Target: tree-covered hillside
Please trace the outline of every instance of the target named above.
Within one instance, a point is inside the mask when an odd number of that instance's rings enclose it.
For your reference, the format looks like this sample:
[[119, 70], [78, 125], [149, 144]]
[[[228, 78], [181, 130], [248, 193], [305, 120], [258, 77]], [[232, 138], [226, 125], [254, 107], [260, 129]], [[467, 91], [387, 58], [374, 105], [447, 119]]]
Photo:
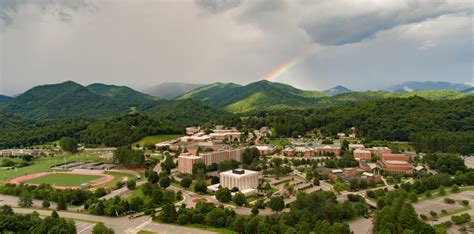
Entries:
[[4, 113], [17, 114], [28, 117], [32, 117], [36, 119], [47, 118], [78, 117], [101, 117], [113, 115], [119, 113], [125, 112], [131, 108], [127, 106], [121, 106], [110, 98], [101, 95], [93, 92], [82, 85], [70, 81], [58, 84], [38, 86], [31, 89], [15, 98], [1, 104], [0, 107], [0, 112]]
[[11, 97], [3, 95], [0, 95], [0, 103], [3, 102], [7, 101], [11, 99]]
[[263, 80], [243, 86], [232, 84], [226, 84], [218, 83], [199, 88], [183, 95], [178, 99], [184, 99], [189, 98], [207, 102], [210, 106], [223, 109], [234, 113], [245, 113], [263, 110], [269, 111], [276, 110], [301, 109], [310, 108], [323, 108], [343, 105], [358, 102], [396, 97], [403, 98], [418, 96], [433, 100], [455, 99], [468, 96], [468, 94], [458, 92], [450, 90], [443, 90], [408, 92], [351, 92], [340, 86], [341, 94], [329, 95], [323, 92], [301, 90], [286, 84], [271, 82]]
[[[359, 134], [368, 140], [395, 140], [402, 141], [417, 140], [417, 148], [426, 152], [439, 149], [439, 151], [474, 152], [474, 97], [469, 96], [461, 99], [434, 101], [419, 97], [401, 98], [390, 98], [363, 102], [352, 105], [331, 108], [298, 110], [287, 112], [278, 111], [270, 112], [264, 111], [249, 119], [248, 125], [257, 128], [263, 126], [272, 126], [278, 135], [287, 136], [303, 135], [307, 132], [319, 128], [323, 134], [334, 135], [338, 132], [345, 131], [354, 126]], [[436, 144], [437, 141], [443, 141], [443, 143]], [[454, 134], [458, 137], [450, 137]], [[452, 144], [448, 150], [448, 144]]]

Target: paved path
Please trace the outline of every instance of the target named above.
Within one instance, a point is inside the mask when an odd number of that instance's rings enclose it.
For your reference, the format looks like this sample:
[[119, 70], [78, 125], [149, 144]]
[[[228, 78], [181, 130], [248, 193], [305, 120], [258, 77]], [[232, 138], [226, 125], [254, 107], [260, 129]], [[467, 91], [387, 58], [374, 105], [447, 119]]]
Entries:
[[[14, 207], [18, 206], [19, 197], [6, 195], [0, 194], [0, 205], [8, 205]], [[36, 208], [42, 208], [42, 200], [38, 200], [34, 199], [33, 201], [33, 205], [32, 206]], [[52, 202], [50, 202], [50, 209], [56, 209], [56, 203]]]
[[[149, 230], [153, 232], [173, 234], [190, 233], [213, 233], [211, 232], [192, 228], [166, 224], [156, 223], [152, 222], [150, 216], [145, 216], [137, 218], [131, 220], [125, 217], [116, 218], [77, 213], [65, 212], [58, 212], [60, 217], [73, 219], [80, 221], [75, 221], [78, 233], [91, 233], [92, 229], [97, 222], [103, 222], [107, 226], [112, 228], [117, 233], [136, 233], [141, 230]], [[53, 211], [46, 210], [19, 208], [13, 208], [14, 212], [23, 214], [30, 213], [34, 211], [38, 212], [42, 216], [50, 216]]]

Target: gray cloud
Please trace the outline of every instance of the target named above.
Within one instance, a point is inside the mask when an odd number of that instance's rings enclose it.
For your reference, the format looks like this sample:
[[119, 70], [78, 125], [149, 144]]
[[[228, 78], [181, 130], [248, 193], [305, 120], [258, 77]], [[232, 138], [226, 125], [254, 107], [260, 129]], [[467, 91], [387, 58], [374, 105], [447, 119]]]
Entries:
[[5, 24], [11, 24], [18, 12], [22, 7], [29, 6], [27, 5], [36, 7], [45, 13], [53, 14], [57, 16], [61, 20], [65, 22], [71, 22], [72, 16], [66, 12], [70, 10], [76, 11], [80, 9], [88, 8], [90, 10], [94, 10], [93, 4], [85, 0], [2, 0], [0, 3], [0, 20]]
[[[31, 1], [8, 1], [0, 1], [0, 14], [7, 15], [10, 21], [0, 33], [0, 94], [17, 94], [35, 85], [73, 80], [85, 84], [99, 82], [131, 86], [141, 88], [169, 81], [199, 83], [226, 82], [247, 83], [257, 81], [294, 58], [300, 58], [300, 62], [275, 80], [307, 89], [324, 89], [340, 84], [359, 90], [380, 88], [386, 85], [411, 80], [441, 80], [457, 82], [472, 82], [472, 59], [473, 55], [472, 38], [472, 5], [456, 1], [446, 1], [435, 3], [429, 1], [309, 0], [185, 1], [110, 1], [102, 0], [82, 1], [85, 5], [72, 1], [40, 1], [39, 5]], [[91, 5], [96, 10], [91, 14], [89, 9]]]
[[196, 0], [195, 2], [197, 6], [201, 7], [204, 10], [211, 13], [217, 13], [225, 11], [236, 7], [240, 5], [241, 1], [242, 0]]

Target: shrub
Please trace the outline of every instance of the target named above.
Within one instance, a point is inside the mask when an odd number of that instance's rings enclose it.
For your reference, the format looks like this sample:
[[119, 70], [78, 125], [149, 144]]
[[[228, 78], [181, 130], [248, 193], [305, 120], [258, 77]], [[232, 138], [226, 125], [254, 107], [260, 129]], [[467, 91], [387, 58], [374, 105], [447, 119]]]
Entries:
[[433, 211], [430, 211], [430, 215], [433, 217], [437, 217], [437, 212]]
[[444, 198], [444, 202], [450, 204], [454, 204], [455, 202], [455, 200], [450, 198]]
[[470, 215], [467, 213], [462, 214], [457, 216], [455, 215], [451, 217], [452, 222], [458, 225], [461, 224], [469, 222], [471, 219]]

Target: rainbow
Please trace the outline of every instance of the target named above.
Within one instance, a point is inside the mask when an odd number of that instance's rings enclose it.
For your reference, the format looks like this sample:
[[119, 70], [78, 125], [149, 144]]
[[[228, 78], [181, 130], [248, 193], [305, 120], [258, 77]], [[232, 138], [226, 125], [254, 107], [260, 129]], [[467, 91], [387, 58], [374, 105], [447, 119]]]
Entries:
[[273, 81], [285, 73], [293, 67], [312, 55], [314, 54], [315, 50], [319, 50], [319, 47], [313, 47], [308, 50], [304, 53], [298, 56], [291, 59], [286, 63], [280, 66], [264, 77], [263, 79], [269, 81]]
[[287, 62], [287, 63], [280, 66], [269, 74], [262, 79], [264, 79], [268, 81], [272, 81], [274, 80], [286, 72], [301, 61], [303, 59], [299, 58], [294, 58]]

